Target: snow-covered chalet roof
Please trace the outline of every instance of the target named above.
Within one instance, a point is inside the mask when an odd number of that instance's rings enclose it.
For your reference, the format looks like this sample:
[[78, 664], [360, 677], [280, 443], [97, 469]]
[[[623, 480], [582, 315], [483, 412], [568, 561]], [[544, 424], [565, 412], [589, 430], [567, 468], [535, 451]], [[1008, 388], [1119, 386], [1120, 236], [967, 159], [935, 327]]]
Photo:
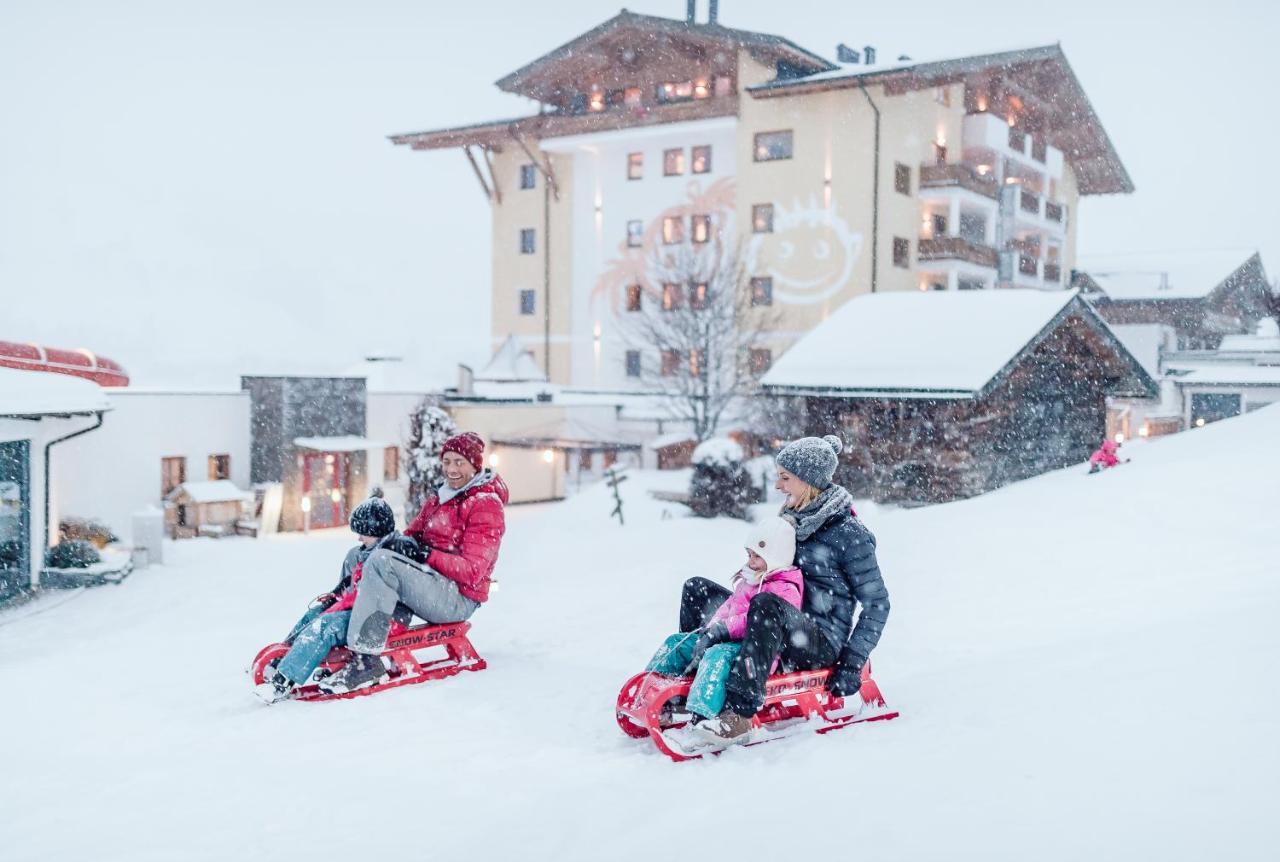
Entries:
[[242, 490], [229, 480], [213, 480], [186, 482], [170, 491], [168, 499], [173, 500], [185, 495], [194, 503], [238, 502], [252, 500], [254, 494]]
[[1174, 382], [1179, 386], [1192, 385], [1255, 386], [1280, 387], [1280, 366], [1261, 366], [1222, 363], [1211, 366], [1204, 366], [1173, 377]]
[[1023, 352], [1034, 347], [1060, 315], [1076, 312], [1095, 326], [1131, 366], [1142, 387], [1154, 393], [1156, 384], [1075, 291], [1010, 290], [897, 292], [864, 295], [851, 300], [787, 351], [761, 380], [766, 387], [808, 394], [909, 398], [978, 398]]
[[65, 374], [15, 369], [0, 367], [0, 416], [16, 416], [23, 417], [88, 415], [112, 409], [106, 393], [95, 382]]
[[299, 448], [323, 452], [351, 452], [382, 448], [391, 445], [385, 442], [372, 440], [363, 437], [349, 436], [315, 437], [300, 437], [293, 440], [294, 445]]
[[475, 374], [475, 381], [507, 382], [524, 381], [545, 381], [546, 377], [542, 368], [538, 366], [531, 353], [521, 345], [515, 335], [509, 335], [484, 368]]
[[1155, 299], [1192, 299], [1205, 297], [1251, 260], [1255, 252], [1243, 249], [1224, 250], [1190, 250], [1155, 252], [1138, 252], [1080, 256], [1076, 268], [1084, 271], [1112, 301]]

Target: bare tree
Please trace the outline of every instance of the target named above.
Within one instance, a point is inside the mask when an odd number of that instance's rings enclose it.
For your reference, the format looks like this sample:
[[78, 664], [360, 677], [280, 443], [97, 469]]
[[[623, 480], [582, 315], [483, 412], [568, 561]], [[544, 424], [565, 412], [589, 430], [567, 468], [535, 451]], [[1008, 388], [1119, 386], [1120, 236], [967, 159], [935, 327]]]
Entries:
[[664, 394], [673, 415], [689, 422], [697, 441], [713, 437], [733, 402], [752, 396], [758, 389], [757, 379], [764, 363], [760, 351], [768, 332], [776, 326], [777, 316], [765, 285], [752, 286], [747, 280], [739, 248], [724, 246], [717, 237], [706, 243], [656, 246], [647, 263], [647, 284], [635, 286], [627, 298], [628, 308], [623, 314], [625, 340], [640, 356], [639, 378], [646, 387]]

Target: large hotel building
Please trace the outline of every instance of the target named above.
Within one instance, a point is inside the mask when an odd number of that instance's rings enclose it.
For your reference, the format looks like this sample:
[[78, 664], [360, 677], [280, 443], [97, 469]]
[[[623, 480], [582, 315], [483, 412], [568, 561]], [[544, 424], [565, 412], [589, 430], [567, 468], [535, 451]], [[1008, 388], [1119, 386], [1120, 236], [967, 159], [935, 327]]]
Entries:
[[679, 302], [688, 286], [655, 284], [652, 261], [663, 246], [716, 244], [736, 251], [753, 304], [774, 306], [778, 326], [752, 359], [761, 371], [842, 303], [865, 292], [1067, 287], [1075, 260], [1080, 196], [1131, 192], [1134, 185], [1058, 45], [925, 62], [840, 45], [835, 63], [782, 37], [721, 26], [713, 4], [707, 21], [698, 21], [692, 1], [683, 20], [625, 12], [505, 76], [496, 86], [538, 102], [537, 113], [475, 125], [396, 135], [391, 140], [414, 149], [461, 148], [492, 206], [492, 348], [514, 339], [554, 384], [618, 390], [636, 385], [642, 364], [660, 362], [619, 337], [627, 314], [649, 302]]

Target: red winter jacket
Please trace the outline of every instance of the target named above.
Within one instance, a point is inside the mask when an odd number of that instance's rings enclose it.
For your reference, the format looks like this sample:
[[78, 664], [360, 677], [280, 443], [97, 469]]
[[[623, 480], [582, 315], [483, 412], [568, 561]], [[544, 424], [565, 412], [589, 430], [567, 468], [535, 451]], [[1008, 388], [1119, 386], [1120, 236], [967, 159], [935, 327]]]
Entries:
[[475, 601], [482, 603], [487, 600], [491, 575], [505, 530], [504, 507], [509, 498], [509, 492], [501, 477], [486, 470], [468, 487], [447, 502], [441, 503], [436, 493], [431, 496], [404, 533], [429, 549], [426, 562], [434, 570], [456, 582], [460, 593]]

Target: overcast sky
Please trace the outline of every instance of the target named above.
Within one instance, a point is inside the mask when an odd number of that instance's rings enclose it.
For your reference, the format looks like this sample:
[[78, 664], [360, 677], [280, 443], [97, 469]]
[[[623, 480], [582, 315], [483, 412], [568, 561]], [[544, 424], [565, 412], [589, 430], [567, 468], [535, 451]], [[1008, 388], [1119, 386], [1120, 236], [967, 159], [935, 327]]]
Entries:
[[[532, 103], [497, 92], [494, 80], [616, 13], [617, 5], [597, 2], [319, 2], [312, 0], [69, 3], [56, 0], [2, 0], [0, 21], [0, 339], [89, 347], [124, 363], [138, 383], [233, 383], [240, 372], [342, 369], [370, 352], [418, 355], [444, 378], [456, 361], [486, 356], [489, 332], [489, 209], [460, 151], [420, 153], [389, 145], [386, 134], [524, 114]], [[1060, 42], [1138, 188], [1134, 195], [1085, 199], [1079, 214], [1081, 254], [1172, 249], [1259, 249], [1272, 278], [1280, 274], [1280, 209], [1275, 205], [1274, 154], [1280, 120], [1275, 105], [1275, 49], [1280, 13], [1267, 2], [1170, 3], [1087, 0], [1049, 5], [1010, 0], [886, 3], [721, 0], [722, 23], [779, 34], [830, 57], [837, 41], [878, 46], [882, 57], [958, 55]], [[681, 18], [682, 0], [631, 2], [631, 10]]]

